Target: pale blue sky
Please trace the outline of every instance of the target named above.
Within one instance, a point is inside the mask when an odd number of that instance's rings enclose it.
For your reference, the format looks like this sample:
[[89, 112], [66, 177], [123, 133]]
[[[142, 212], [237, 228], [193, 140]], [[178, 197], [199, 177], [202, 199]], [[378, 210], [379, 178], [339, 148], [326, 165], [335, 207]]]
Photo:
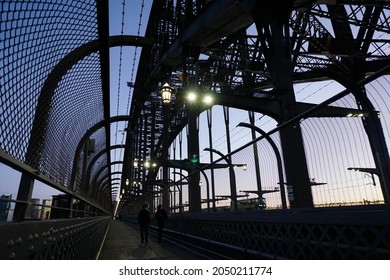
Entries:
[[[110, 56], [111, 68], [111, 115], [120, 115], [127, 114], [126, 111], [129, 100], [128, 98], [131, 94], [127, 86], [127, 82], [131, 80], [131, 76], [135, 51], [135, 47], [124, 47], [122, 51], [122, 64], [120, 90], [119, 94], [120, 98], [118, 108], [118, 93], [119, 53], [120, 47], [111, 48]], [[127, 0], [125, 6], [124, 35], [136, 35], [140, 29], [140, 36], [144, 35], [152, 0], [131, 0]], [[0, 178], [3, 178], [0, 182], [0, 194], [12, 194], [12, 198], [16, 199], [17, 192], [21, 173], [1, 163], [0, 164]], [[120, 35], [122, 27], [122, 0], [109, 0], [110, 5], [109, 9], [110, 13], [110, 35]], [[36, 180], [33, 194], [33, 198], [50, 199], [52, 195], [60, 193]], [[122, 133], [119, 132], [115, 138], [116, 125], [112, 125], [112, 136], [113, 145], [122, 141]], [[137, 61], [135, 65], [137, 66], [138, 60], [141, 51], [138, 47], [136, 59]], [[119, 131], [123, 130], [123, 123], [118, 126]], [[141, 3], [144, 2], [142, 17], [140, 18], [142, 8]], [[136, 74], [136, 69], [135, 67], [134, 78]], [[140, 19], [141, 18], [141, 25], [139, 28]], [[118, 153], [117, 157], [122, 156]]]

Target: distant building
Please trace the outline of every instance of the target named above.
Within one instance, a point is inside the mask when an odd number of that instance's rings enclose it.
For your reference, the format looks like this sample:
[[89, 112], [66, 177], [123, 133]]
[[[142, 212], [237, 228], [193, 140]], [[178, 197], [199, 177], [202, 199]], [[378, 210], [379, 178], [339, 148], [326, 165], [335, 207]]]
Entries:
[[41, 210], [40, 199], [38, 198], [32, 198], [28, 206], [26, 214], [26, 218], [34, 219], [40, 219], [41, 214]]
[[53, 195], [52, 198], [52, 208], [50, 214], [50, 218], [53, 219], [62, 219], [69, 218], [70, 216], [71, 211], [70, 211], [72, 203], [72, 198], [68, 195], [64, 194], [61, 194], [57, 195]]
[[44, 199], [42, 202], [41, 219], [50, 219], [51, 210], [52, 200], [48, 199]]
[[11, 203], [10, 202], [9, 200], [11, 200], [12, 196], [11, 194], [3, 194], [2, 196], [1, 194], [0, 207], [0, 221], [7, 221], [8, 215], [10, 208]]
[[9, 209], [8, 214], [7, 221], [12, 221], [13, 220], [14, 210], [15, 209]]

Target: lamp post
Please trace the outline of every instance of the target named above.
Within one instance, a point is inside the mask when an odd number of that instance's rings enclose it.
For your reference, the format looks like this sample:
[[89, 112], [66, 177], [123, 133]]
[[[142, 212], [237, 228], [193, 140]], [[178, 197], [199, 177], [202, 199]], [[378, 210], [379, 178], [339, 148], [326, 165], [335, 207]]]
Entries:
[[232, 164], [231, 159], [223, 154], [219, 151], [215, 150], [216, 149], [205, 148], [204, 151], [208, 151], [213, 152], [217, 154], [226, 161], [229, 166], [230, 187], [231, 195], [232, 207], [232, 211], [235, 212], [237, 211], [237, 198], [236, 179], [235, 174], [234, 167]]
[[258, 127], [253, 125], [241, 122], [236, 126], [240, 126], [249, 128], [254, 130], [261, 134], [270, 144], [274, 151], [277, 161], [279, 177], [280, 186], [281, 194], [282, 209], [286, 211], [287, 207], [285, 192], [283, 175], [282, 162], [280, 153], [276, 145], [272, 139], [271, 139], [267, 133]]
[[[188, 116], [188, 130], [187, 141], [188, 157], [194, 160], [193, 164], [197, 165], [200, 159], [199, 156], [199, 114], [204, 110], [212, 106], [213, 102], [213, 98], [211, 94], [204, 92], [197, 87], [195, 87], [191, 90], [190, 88], [186, 93], [185, 98]], [[201, 192], [199, 186], [200, 176], [200, 172], [195, 172], [197, 173], [191, 175], [188, 180], [189, 182], [189, 207], [191, 212], [201, 212]], [[209, 191], [209, 187], [207, 186], [207, 193]], [[208, 185], [208, 180], [207, 181], [207, 185]], [[208, 207], [209, 209], [209, 202]], [[209, 198], [209, 192], [208, 195]]]
[[[162, 100], [163, 125], [162, 144], [162, 160], [163, 162], [168, 160], [168, 151], [169, 145], [168, 140], [169, 110], [169, 106], [171, 102], [172, 96], [172, 87], [168, 83], [164, 83], [160, 91], [161, 96]], [[165, 187], [162, 194], [163, 198], [163, 208], [169, 209], [169, 191]], [[165, 165], [162, 166], [163, 176], [163, 183], [168, 186], [168, 167]]]
[[[206, 183], [206, 187], [207, 203], [207, 211], [210, 212], [210, 194], [209, 187], [210, 189], [209, 182], [208, 178], [205, 172], [201, 169], [200, 171], [203, 175], [205, 179]], [[201, 186], [201, 180], [200, 182], [200, 188]]]
[[[182, 205], [182, 194], [183, 196], [182, 191], [183, 191], [182, 187], [184, 184], [185, 183], [177, 184], [176, 182], [176, 185], [179, 191], [179, 213], [182, 213], [183, 208]], [[176, 174], [181, 176], [181, 177], [180, 181], [183, 182], [183, 179], [187, 179], [187, 183], [186, 183], [188, 186], [188, 178], [181, 173], [179, 172], [174, 171], [176, 172], [172, 172], [172, 174]]]

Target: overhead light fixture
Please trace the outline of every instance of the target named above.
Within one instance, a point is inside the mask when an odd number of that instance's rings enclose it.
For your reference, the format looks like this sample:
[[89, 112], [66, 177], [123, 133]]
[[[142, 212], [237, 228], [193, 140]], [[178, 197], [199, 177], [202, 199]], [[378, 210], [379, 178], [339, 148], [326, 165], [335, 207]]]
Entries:
[[165, 104], [169, 104], [171, 102], [172, 92], [172, 87], [167, 83], [165, 83], [162, 87], [160, 91], [160, 93], [162, 98], [162, 102]]
[[194, 92], [189, 92], [187, 96], [187, 99], [192, 102], [196, 100], [197, 98], [197, 94]]
[[134, 168], [138, 168], [139, 160], [136, 158], [135, 157], [133, 164]]
[[203, 102], [207, 104], [211, 104], [213, 102], [213, 98], [209, 95], [207, 95], [203, 98]]

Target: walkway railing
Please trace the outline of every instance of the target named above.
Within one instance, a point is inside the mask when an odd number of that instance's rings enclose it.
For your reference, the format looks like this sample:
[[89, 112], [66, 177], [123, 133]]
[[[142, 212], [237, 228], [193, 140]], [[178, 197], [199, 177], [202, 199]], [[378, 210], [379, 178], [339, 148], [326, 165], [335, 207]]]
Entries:
[[390, 234], [390, 209], [383, 205], [371, 205], [373, 206], [339, 207], [323, 209], [309, 209], [298, 211], [273, 211], [235, 214], [231, 213], [220, 213], [181, 215], [170, 218], [166, 234], [200, 247], [204, 247], [213, 252], [235, 259], [343, 259], [347, 260], [358, 259], [390, 259], [390, 242], [387, 238]]
[[0, 245], [0, 259], [6, 260], [9, 259], [22, 260], [33, 259], [37, 260], [64, 259], [96, 259], [97, 255], [105, 236], [110, 221], [110, 217], [102, 217], [98, 218], [86, 218], [59, 220], [30, 221], [15, 223], [6, 223], [0, 224], [0, 238], [3, 242]]

